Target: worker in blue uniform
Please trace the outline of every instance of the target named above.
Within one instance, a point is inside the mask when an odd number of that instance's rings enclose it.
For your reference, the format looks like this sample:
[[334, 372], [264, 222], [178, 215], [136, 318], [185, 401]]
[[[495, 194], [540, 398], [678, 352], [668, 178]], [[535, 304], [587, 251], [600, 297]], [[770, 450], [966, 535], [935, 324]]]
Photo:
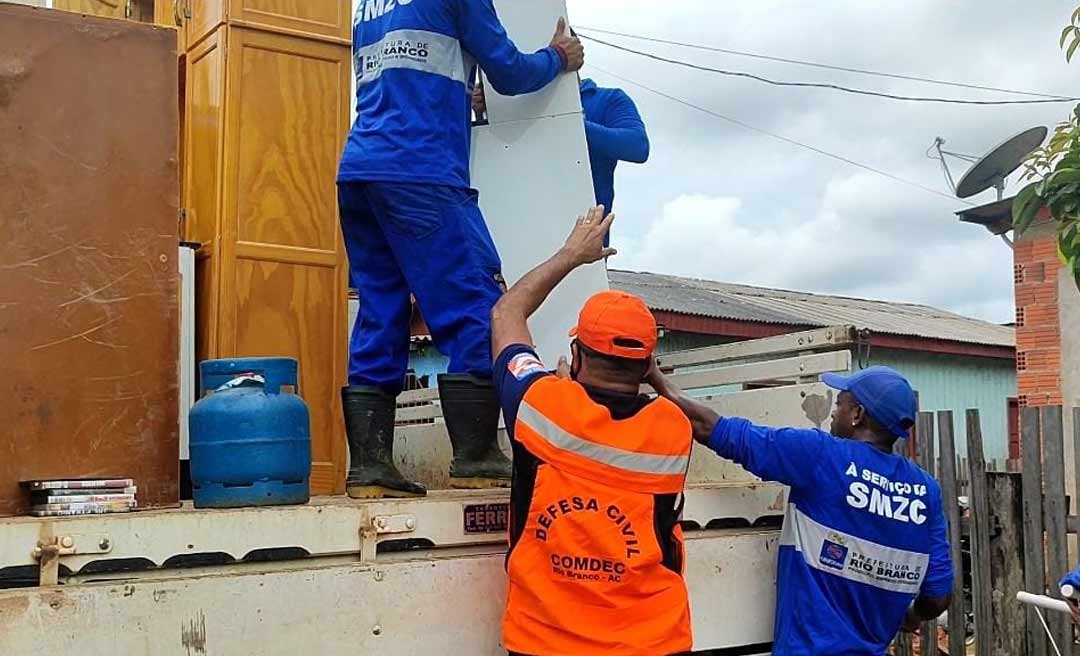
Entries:
[[[580, 93], [596, 204], [605, 207], [608, 212], [612, 212], [615, 198], [614, 181], [616, 167], [620, 161], [643, 163], [649, 158], [650, 145], [644, 123], [633, 100], [622, 89], [599, 87], [592, 79], [583, 79], [580, 84]], [[479, 115], [487, 111], [483, 85], [477, 84], [473, 93], [473, 109]], [[606, 235], [604, 246], [609, 245], [610, 235]]]
[[[599, 87], [592, 79], [583, 79], [580, 85], [580, 90], [596, 203], [613, 213], [615, 195], [614, 182], [615, 171], [619, 161], [645, 163], [649, 156], [650, 146], [644, 123], [633, 100], [622, 89]], [[609, 245], [610, 233], [605, 238], [604, 246]]]
[[358, 117], [348, 137], [337, 176], [340, 220], [350, 263], [351, 284], [359, 291], [360, 307], [351, 340], [348, 386], [341, 391], [350, 455], [346, 492], [355, 498], [425, 495], [424, 487], [403, 477], [392, 460], [396, 397], [401, 392], [407, 366], [412, 293], [440, 351], [450, 357], [448, 372], [438, 378], [442, 410], [454, 452], [450, 473], [453, 487], [509, 486], [511, 467], [496, 442], [499, 407], [491, 381], [490, 311], [502, 292], [501, 262], [469, 182], [469, 154], [471, 131], [470, 98], [477, 64], [501, 93], [510, 95], [538, 91], [564, 72], [579, 70], [584, 60], [580, 40], [565, 33], [565, 20], [560, 19], [550, 46], [528, 55], [518, 50], [499, 21], [492, 0], [364, 0], [354, 16], [353, 37]]
[[791, 487], [779, 549], [773, 654], [780, 656], [836, 654], [882, 656], [899, 629], [915, 630], [920, 622], [938, 617], [950, 604], [953, 574], [940, 488], [934, 479], [908, 459], [893, 453], [893, 445], [914, 423], [918, 402], [907, 380], [887, 367], [872, 367], [849, 377], [826, 373], [821, 381], [839, 391], [830, 431], [796, 428], [767, 428], [736, 417], [725, 417], [683, 394], [664, 376], [653, 376], [658, 393], [676, 402], [690, 418], [697, 441], [763, 479], [778, 481]]

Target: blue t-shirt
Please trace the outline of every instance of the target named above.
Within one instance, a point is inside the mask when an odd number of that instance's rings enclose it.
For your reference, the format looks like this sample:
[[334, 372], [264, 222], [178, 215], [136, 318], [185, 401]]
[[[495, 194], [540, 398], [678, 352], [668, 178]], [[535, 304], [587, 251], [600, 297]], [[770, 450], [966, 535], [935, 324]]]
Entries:
[[908, 459], [857, 441], [841, 439], [816, 429], [766, 428], [738, 418], [722, 418], [712, 433], [708, 447], [763, 479], [781, 482], [791, 487], [778, 558], [776, 618], [773, 652], [776, 656], [861, 655], [882, 656], [902, 624], [907, 608], [916, 597], [942, 598], [951, 595], [953, 574], [940, 488], [936, 481]]
[[563, 63], [557, 51], [549, 47], [532, 54], [522, 54], [507, 35], [490, 0], [366, 0], [358, 6], [353, 25], [353, 52], [357, 89], [357, 119], [349, 135], [338, 171], [338, 182], [367, 181], [423, 183], [468, 188], [471, 127], [471, 90], [477, 62], [495, 89], [506, 96], [536, 91], [551, 82], [562, 70]]

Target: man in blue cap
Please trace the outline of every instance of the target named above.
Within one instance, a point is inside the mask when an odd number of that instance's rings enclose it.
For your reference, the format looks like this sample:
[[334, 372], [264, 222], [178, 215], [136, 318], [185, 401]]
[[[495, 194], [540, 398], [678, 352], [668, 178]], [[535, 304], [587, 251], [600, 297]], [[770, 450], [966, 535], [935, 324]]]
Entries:
[[816, 429], [762, 427], [740, 418], [724, 417], [679, 391], [654, 366], [648, 380], [660, 394], [676, 402], [690, 418], [698, 441], [764, 479], [778, 481], [791, 487], [778, 557], [777, 598], [773, 653], [779, 656], [833, 654], [882, 656], [899, 629], [915, 630], [920, 622], [936, 618], [948, 607], [954, 582], [940, 488], [934, 479], [908, 459], [893, 453], [893, 442], [906, 435], [916, 419], [917, 400], [907, 380], [888, 367], [872, 367], [850, 376], [823, 374], [822, 381], [839, 392], [829, 433]]

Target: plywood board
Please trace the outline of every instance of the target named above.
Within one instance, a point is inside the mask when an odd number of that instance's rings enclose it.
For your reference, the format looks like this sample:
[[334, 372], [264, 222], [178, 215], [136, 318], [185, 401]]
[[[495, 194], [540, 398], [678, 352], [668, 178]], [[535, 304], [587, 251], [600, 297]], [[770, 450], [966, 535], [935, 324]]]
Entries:
[[177, 98], [175, 39], [170, 31], [134, 23], [0, 4], [0, 181], [0, 223], [5, 237], [0, 241], [0, 358], [4, 363], [0, 397], [0, 515], [23, 512], [27, 507], [18, 480], [55, 477], [123, 476], [137, 479], [141, 506], [170, 505], [178, 500], [178, 425]]

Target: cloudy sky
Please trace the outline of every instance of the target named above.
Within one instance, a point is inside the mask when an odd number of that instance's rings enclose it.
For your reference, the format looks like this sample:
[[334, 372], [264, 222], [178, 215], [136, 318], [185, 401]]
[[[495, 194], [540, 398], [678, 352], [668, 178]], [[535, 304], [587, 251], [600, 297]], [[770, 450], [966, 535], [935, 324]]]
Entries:
[[[822, 90], [783, 88], [684, 69], [587, 42], [585, 74], [604, 86], [622, 86], [635, 100], [647, 124], [653, 152], [647, 165], [620, 165], [617, 181], [614, 267], [809, 291], [924, 303], [999, 322], [1012, 321], [1011, 254], [1002, 242], [979, 227], [959, 223], [953, 212], [965, 207], [961, 201], [938, 196], [741, 128], [611, 77], [600, 68], [725, 115], [948, 193], [939, 165], [924, 155], [936, 135], [947, 139], [946, 149], [980, 155], [1013, 133], [1034, 125], [1052, 126], [1072, 110], [1069, 104], [985, 107], [899, 102]], [[591, 27], [816, 62], [1045, 93], [1076, 95], [1080, 63], [1067, 66], [1056, 40], [1077, 0], [910, 0], [901, 3], [872, 0], [819, 0], [815, 2], [708, 0], [568, 0], [571, 23], [582, 29]], [[1022, 97], [822, 70], [613, 37], [602, 38], [666, 56], [785, 80], [835, 83], [894, 93], [978, 99], [1018, 99]], [[971, 199], [979, 203], [993, 201], [993, 190]], [[957, 180], [967, 164], [950, 161]]]

